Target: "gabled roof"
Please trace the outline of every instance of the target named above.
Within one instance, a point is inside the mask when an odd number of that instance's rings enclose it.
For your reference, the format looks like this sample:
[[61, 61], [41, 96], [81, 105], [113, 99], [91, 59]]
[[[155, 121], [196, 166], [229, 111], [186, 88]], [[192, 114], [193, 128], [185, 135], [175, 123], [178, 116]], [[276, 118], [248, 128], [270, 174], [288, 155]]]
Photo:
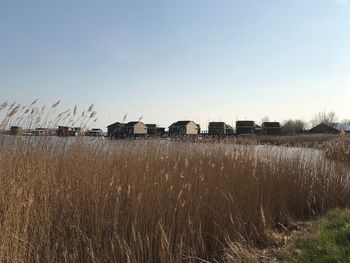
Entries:
[[116, 122], [114, 123], [113, 123], [107, 126], [107, 127], [116, 126], [120, 126], [118, 125], [123, 126], [126, 124], [124, 123]]
[[310, 130], [311, 134], [313, 132], [317, 132], [323, 130], [321, 131], [328, 132], [337, 132], [341, 131], [335, 128], [330, 125], [328, 125], [324, 123], [321, 123], [312, 128]]
[[348, 131], [349, 133], [350, 129], [350, 123], [332, 123], [330, 126], [338, 130], [339, 131], [343, 131], [347, 132]]
[[255, 122], [253, 121], [248, 121], [244, 120], [246, 121], [236, 121], [236, 127], [250, 127], [254, 128], [255, 126]]
[[139, 123], [143, 124], [144, 126], [145, 124], [139, 121], [133, 121], [131, 122], [127, 122], [129, 123], [125, 124], [125, 126], [130, 127], [134, 126]]
[[169, 127], [178, 126], [185, 126], [191, 122], [195, 123], [192, 121], [186, 120], [188, 121], [178, 121], [170, 125]]

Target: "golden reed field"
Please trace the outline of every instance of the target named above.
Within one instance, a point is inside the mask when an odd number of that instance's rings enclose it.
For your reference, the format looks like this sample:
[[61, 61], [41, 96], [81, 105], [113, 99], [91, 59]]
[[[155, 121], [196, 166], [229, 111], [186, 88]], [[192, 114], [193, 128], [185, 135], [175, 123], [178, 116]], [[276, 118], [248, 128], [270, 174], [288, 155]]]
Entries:
[[[296, 222], [310, 219], [323, 214], [331, 209], [348, 207], [350, 203], [349, 171], [350, 157], [350, 140], [348, 136], [327, 136], [316, 135], [244, 137], [231, 139], [177, 140], [152, 139], [146, 140], [114, 140], [103, 138], [96, 139], [80, 137], [66, 138], [51, 136], [12, 136], [1, 134], [0, 142], [0, 262], [260, 262], [261, 258], [257, 252], [284, 244], [282, 232], [293, 228]], [[95, 122], [96, 113], [91, 105], [88, 110], [78, 114], [77, 108], [56, 114], [57, 101], [50, 109], [36, 107], [36, 100], [26, 108], [12, 103], [6, 111], [7, 103], [0, 104], [0, 111], [5, 110], [0, 131], [14, 124], [27, 128], [36, 127], [55, 127], [59, 122], [70, 126], [77, 125], [84, 128], [90, 121]]]
[[[348, 159], [331, 162], [323, 151], [310, 148], [290, 148], [281, 146], [241, 145], [224, 142], [212, 142], [200, 143], [160, 140], [122, 140], [45, 137], [26, 137], [1, 135], [0, 140], [0, 262], [250, 262], [257, 261], [252, 250], [274, 246], [278, 241], [274, 233], [280, 229], [287, 228], [296, 220], [305, 220], [324, 213], [331, 208], [348, 206], [350, 202]], [[340, 145], [345, 145], [349, 138], [343, 138], [327, 142], [327, 156], [338, 157]], [[350, 148], [344, 146], [345, 152]]]

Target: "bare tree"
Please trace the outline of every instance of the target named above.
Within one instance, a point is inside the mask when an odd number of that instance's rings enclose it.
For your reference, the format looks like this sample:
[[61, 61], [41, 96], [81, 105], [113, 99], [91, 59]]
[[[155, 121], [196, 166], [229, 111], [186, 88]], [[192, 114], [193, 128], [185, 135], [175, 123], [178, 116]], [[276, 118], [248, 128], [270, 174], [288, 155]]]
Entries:
[[311, 121], [312, 126], [315, 126], [322, 123], [329, 125], [330, 125], [336, 122], [337, 120], [337, 118], [335, 112], [331, 111], [329, 112], [323, 111], [325, 112], [320, 112], [314, 115], [314, 117]]

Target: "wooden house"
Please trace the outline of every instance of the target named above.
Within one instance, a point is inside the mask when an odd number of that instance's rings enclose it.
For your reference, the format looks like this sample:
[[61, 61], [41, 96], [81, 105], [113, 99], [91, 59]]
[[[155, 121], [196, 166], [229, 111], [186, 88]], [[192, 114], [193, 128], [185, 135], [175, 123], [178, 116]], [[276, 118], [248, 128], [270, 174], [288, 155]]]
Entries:
[[282, 130], [281, 125], [279, 122], [263, 122], [262, 124], [263, 134], [266, 135], [280, 135], [282, 134]]
[[39, 136], [47, 136], [52, 135], [52, 131], [50, 129], [46, 128], [36, 128], [33, 132], [34, 135]]
[[135, 122], [130, 122], [124, 125], [122, 129], [123, 138], [124, 137], [132, 136], [136, 137], [141, 136], [146, 136], [147, 134], [147, 126], [143, 123], [139, 121], [133, 121]]
[[179, 136], [186, 135], [196, 135], [200, 133], [200, 126], [194, 122], [189, 120], [185, 120], [187, 121], [178, 121], [174, 123], [169, 126], [169, 135], [173, 136], [176, 135], [181, 135]]
[[332, 126], [332, 127], [338, 130], [340, 131], [338, 132], [346, 133], [350, 133], [350, 123], [334, 123], [330, 125]]
[[166, 134], [165, 129], [164, 127], [157, 127], [156, 132], [157, 136], [164, 136]]
[[165, 135], [165, 128], [159, 127], [155, 124], [146, 124], [147, 130], [147, 135], [152, 136], [161, 136]]
[[74, 128], [70, 128], [69, 131], [69, 136], [80, 136], [84, 135], [84, 132], [81, 127], [72, 127]]
[[110, 137], [121, 137], [122, 135], [122, 130], [125, 125], [125, 123], [116, 122], [112, 124], [111, 123], [108, 127], [107, 125], [107, 136]]
[[250, 121], [244, 120], [245, 121], [239, 120], [237, 121], [236, 122], [236, 130], [237, 134], [254, 134], [255, 132], [255, 123], [254, 121]]
[[70, 128], [67, 126], [59, 126], [57, 131], [57, 135], [60, 136], [69, 136], [69, 134]]
[[88, 130], [85, 132], [85, 136], [89, 136], [96, 137], [102, 136], [103, 132], [102, 130], [97, 128], [92, 128], [94, 129]]
[[331, 126], [324, 123], [321, 123], [310, 129], [309, 132], [311, 134], [338, 134], [339, 132], [340, 131], [335, 128], [334, 128]]
[[208, 129], [208, 134], [211, 135], [221, 136], [228, 135], [233, 135], [233, 128], [229, 125], [228, 125], [224, 122], [209, 122]]
[[20, 135], [22, 132], [22, 128], [18, 126], [11, 126], [10, 129], [10, 135]]

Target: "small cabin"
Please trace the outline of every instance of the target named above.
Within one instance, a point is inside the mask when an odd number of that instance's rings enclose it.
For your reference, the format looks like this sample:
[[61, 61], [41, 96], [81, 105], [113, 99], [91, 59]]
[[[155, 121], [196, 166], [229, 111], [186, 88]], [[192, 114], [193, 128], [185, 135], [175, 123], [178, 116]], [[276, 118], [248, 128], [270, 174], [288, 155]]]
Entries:
[[338, 130], [340, 131], [338, 132], [346, 133], [350, 133], [350, 123], [332, 123], [332, 127]]
[[282, 134], [282, 130], [281, 125], [279, 122], [263, 122], [262, 124], [263, 134], [266, 135], [280, 135]]
[[233, 135], [233, 128], [229, 125], [228, 125], [224, 122], [209, 122], [208, 129], [208, 134], [211, 135], [222, 136], [229, 135]]
[[165, 129], [164, 127], [158, 127], [157, 126], [156, 131], [157, 136], [164, 136], [166, 134]]
[[255, 132], [255, 122], [253, 121], [248, 120], [241, 121], [243, 120], [239, 120], [237, 121], [236, 122], [236, 130], [237, 134], [254, 134]]
[[338, 134], [339, 132], [340, 131], [335, 128], [334, 128], [331, 126], [324, 123], [321, 123], [310, 129], [309, 132], [311, 134]]
[[123, 137], [134, 136], [134, 137], [145, 136], [147, 135], [147, 127], [143, 122], [135, 121], [134, 122], [130, 122], [124, 125], [122, 129], [122, 131]]
[[84, 135], [84, 133], [81, 127], [73, 127], [75, 128], [70, 128], [69, 131], [69, 136], [80, 136]]
[[183, 135], [196, 135], [200, 133], [200, 128], [199, 124], [196, 124], [195, 122], [187, 120], [188, 121], [178, 121], [174, 123], [169, 126], [169, 135], [173, 136], [176, 135], [182, 136]]
[[35, 134], [33, 135], [40, 136], [47, 136], [52, 135], [52, 134], [51, 130], [50, 130], [46, 128], [36, 128], [33, 133]]
[[97, 137], [102, 136], [103, 133], [102, 129], [94, 128], [90, 130], [88, 130], [85, 132], [85, 136]]
[[122, 136], [122, 132], [123, 128], [125, 125], [125, 123], [116, 122], [112, 124], [111, 123], [108, 127], [107, 125], [107, 136], [110, 137], [120, 137]]
[[57, 131], [57, 135], [60, 136], [69, 136], [70, 134], [70, 129], [71, 131], [70, 127], [66, 126], [59, 126]]
[[146, 124], [147, 130], [147, 135], [152, 136], [163, 136], [165, 133], [165, 128], [159, 127], [155, 124]]
[[10, 129], [10, 135], [20, 135], [22, 132], [22, 128], [18, 126], [11, 126]]

